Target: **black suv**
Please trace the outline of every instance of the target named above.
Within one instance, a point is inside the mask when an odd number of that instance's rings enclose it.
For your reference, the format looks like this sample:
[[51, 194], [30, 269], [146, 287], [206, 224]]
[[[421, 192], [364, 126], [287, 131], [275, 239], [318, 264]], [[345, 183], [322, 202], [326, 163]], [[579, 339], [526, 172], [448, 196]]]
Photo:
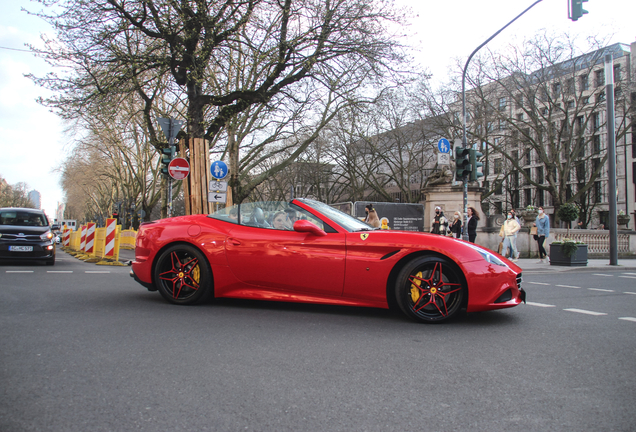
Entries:
[[28, 208], [0, 208], [0, 260], [6, 261], [11, 260], [44, 260], [47, 265], [55, 265], [55, 251], [54, 236], [45, 213], [41, 210]]

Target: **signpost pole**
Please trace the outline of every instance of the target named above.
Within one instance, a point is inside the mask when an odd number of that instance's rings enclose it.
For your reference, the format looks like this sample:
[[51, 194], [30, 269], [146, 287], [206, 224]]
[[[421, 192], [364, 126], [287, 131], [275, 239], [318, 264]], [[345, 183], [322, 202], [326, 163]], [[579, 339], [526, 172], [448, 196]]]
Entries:
[[[167, 216], [168, 218], [172, 217], [172, 176], [168, 175], [167, 208]], [[174, 126], [174, 119], [170, 117], [168, 141], [169, 146], [173, 145], [172, 131]], [[171, 157], [174, 158], [174, 153]]]

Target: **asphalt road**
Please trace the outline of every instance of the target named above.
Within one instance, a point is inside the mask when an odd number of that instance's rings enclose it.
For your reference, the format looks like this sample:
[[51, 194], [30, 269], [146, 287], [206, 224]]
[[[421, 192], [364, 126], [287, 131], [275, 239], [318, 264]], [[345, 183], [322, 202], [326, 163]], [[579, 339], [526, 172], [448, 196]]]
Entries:
[[129, 267], [96, 267], [59, 252], [57, 265], [0, 265], [0, 431], [412, 431], [636, 431], [636, 272], [623, 269], [594, 269], [554, 274], [529, 274], [523, 279], [530, 303], [509, 310], [470, 314], [443, 325], [412, 324], [400, 314], [385, 310], [229, 300], [193, 307], [172, 306], [128, 277]]

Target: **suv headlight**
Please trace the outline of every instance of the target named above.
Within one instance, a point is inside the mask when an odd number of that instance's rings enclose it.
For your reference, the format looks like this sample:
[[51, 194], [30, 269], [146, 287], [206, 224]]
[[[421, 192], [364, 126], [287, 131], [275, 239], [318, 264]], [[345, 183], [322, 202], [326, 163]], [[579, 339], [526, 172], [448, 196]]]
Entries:
[[53, 237], [53, 233], [50, 231], [48, 231], [40, 235], [40, 238], [43, 240], [51, 240]]

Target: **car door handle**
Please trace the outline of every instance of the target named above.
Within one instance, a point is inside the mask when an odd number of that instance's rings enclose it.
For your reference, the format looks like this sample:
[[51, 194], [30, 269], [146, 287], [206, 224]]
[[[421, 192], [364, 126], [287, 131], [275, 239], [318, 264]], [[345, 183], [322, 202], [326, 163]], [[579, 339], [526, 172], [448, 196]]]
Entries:
[[228, 238], [227, 242], [233, 245], [237, 245], [235, 246], [241, 245], [241, 242], [239, 240], [232, 238]]

